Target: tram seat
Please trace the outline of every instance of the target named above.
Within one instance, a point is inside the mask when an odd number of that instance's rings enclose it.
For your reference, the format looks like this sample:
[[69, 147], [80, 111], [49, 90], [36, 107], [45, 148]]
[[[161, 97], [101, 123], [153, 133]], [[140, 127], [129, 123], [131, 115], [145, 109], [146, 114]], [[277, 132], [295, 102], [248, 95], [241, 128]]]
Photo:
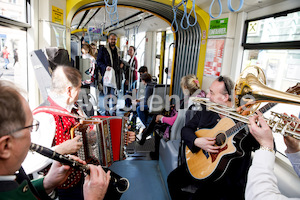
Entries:
[[171, 129], [170, 140], [168, 141], [163, 140], [165, 139], [161, 139], [160, 143], [159, 152], [160, 159], [163, 161], [165, 170], [167, 174], [167, 175], [178, 166], [178, 155], [181, 139], [181, 130], [185, 123], [185, 116], [186, 110], [182, 109], [179, 109], [177, 117]]
[[165, 182], [167, 185], [167, 176], [176, 168], [182, 163], [182, 154], [180, 157], [179, 155], [181, 148], [181, 130], [186, 123], [193, 117], [196, 111], [194, 110], [189, 110], [181, 109], [178, 111], [178, 115], [171, 129], [171, 133], [170, 140], [166, 142], [163, 138], [160, 142], [159, 153], [159, 165], [162, 172], [162, 175]]
[[[149, 113], [152, 114], [157, 114], [161, 113], [164, 108], [165, 108], [166, 96], [167, 95], [169, 95], [170, 89], [170, 84], [169, 86], [168, 84], [166, 89], [166, 85], [162, 84], [157, 84], [155, 85], [154, 86], [153, 93], [150, 97], [149, 105]], [[161, 98], [158, 98], [159, 97]]]
[[135, 98], [139, 99], [143, 98], [145, 95], [145, 88], [146, 86], [140, 82], [138, 88], [137, 93], [137, 97]]

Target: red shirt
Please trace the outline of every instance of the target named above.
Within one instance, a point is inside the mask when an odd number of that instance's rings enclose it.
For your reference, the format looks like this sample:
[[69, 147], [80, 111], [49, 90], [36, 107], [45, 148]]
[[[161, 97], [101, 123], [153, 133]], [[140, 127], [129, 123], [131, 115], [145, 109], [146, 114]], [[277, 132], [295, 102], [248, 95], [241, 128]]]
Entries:
[[3, 53], [3, 58], [4, 58], [8, 59], [9, 52], [5, 49], [1, 52]]

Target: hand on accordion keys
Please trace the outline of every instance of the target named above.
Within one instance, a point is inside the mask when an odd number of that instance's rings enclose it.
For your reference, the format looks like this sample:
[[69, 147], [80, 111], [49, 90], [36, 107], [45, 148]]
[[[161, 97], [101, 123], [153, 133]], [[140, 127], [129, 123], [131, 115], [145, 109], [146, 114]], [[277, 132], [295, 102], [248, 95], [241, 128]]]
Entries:
[[128, 127], [127, 136], [127, 143], [125, 144], [128, 144], [134, 141], [135, 141], [136, 137], [136, 133], [133, 131], [129, 131], [131, 127], [131, 126]]
[[72, 139], [66, 141], [56, 146], [55, 151], [59, 153], [64, 155], [67, 154], [73, 154], [77, 152], [81, 147], [84, 144], [80, 141], [82, 137], [83, 136], [78, 135]]

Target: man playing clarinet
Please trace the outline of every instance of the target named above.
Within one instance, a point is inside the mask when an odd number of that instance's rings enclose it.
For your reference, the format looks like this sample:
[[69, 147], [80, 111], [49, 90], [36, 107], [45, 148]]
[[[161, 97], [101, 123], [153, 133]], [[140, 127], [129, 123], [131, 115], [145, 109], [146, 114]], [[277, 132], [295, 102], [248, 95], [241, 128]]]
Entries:
[[[67, 178], [70, 173], [70, 167], [62, 165], [54, 161], [48, 173], [45, 177], [32, 181], [28, 178], [21, 167], [21, 164], [27, 155], [31, 142], [31, 133], [39, 129], [39, 122], [33, 119], [31, 111], [27, 102], [13, 85], [11, 82], [0, 80], [0, 163], [0, 199], [12, 199], [21, 200], [42, 199], [50, 199], [55, 198], [55, 188], [63, 183]], [[83, 188], [84, 198], [87, 199], [94, 200], [103, 199], [108, 187], [110, 176], [110, 171], [106, 174], [100, 166], [89, 165], [90, 173], [85, 179]], [[75, 159], [83, 164], [86, 164], [77, 158]]]

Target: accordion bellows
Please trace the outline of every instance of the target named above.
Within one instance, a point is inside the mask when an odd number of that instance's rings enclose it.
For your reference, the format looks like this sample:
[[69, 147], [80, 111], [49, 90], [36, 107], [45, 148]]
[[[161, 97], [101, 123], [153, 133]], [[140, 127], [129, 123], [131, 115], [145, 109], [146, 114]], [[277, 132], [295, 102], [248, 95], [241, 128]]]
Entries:
[[81, 139], [83, 144], [77, 153], [77, 156], [81, 159], [85, 161], [89, 164], [93, 164], [100, 165], [105, 167], [109, 167], [113, 162], [126, 159], [127, 155], [126, 156], [127, 121], [127, 117], [112, 117], [96, 116], [92, 119], [86, 120], [81, 120], [80, 123], [71, 130], [71, 135], [74, 137], [78, 135], [82, 135]]

